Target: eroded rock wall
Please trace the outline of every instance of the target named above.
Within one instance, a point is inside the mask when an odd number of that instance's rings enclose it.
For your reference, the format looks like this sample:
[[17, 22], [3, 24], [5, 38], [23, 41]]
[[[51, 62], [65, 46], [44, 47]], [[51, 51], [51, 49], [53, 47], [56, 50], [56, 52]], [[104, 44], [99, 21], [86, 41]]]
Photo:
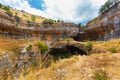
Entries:
[[100, 15], [93, 20], [89, 21], [85, 28], [81, 30], [81, 32], [73, 38], [77, 39], [75, 40], [106, 40], [116, 38], [120, 38], [120, 2], [118, 2], [118, 3], [114, 5], [104, 13]]

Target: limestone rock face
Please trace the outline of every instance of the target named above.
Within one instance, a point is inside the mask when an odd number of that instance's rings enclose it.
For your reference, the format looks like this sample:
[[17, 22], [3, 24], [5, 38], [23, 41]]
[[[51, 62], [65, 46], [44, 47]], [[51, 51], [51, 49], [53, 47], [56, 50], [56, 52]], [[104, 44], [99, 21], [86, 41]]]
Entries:
[[11, 17], [9, 16], [5, 13], [1, 11], [0, 12], [0, 36], [2, 36], [14, 39], [42, 39], [50, 41], [58, 40], [60, 38], [67, 38], [74, 35], [74, 34], [78, 33], [78, 29], [77, 24], [71, 23], [64, 23], [66, 22], [60, 23], [55, 23], [51, 25], [51, 24], [35, 23], [35, 22], [20, 20], [21, 21], [17, 21], [15, 17]]
[[119, 1], [118, 3], [114, 5], [104, 13], [102, 14], [101, 14], [93, 20], [89, 21], [85, 28], [81, 30], [81, 32], [74, 37], [76, 40], [107, 40], [113, 38], [120, 38], [120, 5], [119, 7], [120, 3]]
[[36, 46], [33, 46], [29, 49], [31, 50], [25, 51], [24, 49], [19, 53], [21, 54], [19, 54], [13, 58], [11, 54], [3, 52], [4, 53], [0, 53], [0, 76], [1, 74], [0, 78], [4, 80], [7, 80], [8, 76], [11, 76], [12, 80], [15, 76], [17, 78], [21, 72], [25, 72], [25, 71], [30, 69], [28, 68], [32, 66], [33, 67], [37, 67], [37, 65], [41, 64], [42, 57], [40, 49]]

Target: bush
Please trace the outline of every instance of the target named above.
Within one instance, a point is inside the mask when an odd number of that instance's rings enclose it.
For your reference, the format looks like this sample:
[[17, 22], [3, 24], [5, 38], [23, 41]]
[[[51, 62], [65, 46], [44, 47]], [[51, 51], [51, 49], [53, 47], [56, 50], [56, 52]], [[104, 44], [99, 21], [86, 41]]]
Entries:
[[8, 6], [4, 6], [4, 10], [9, 11], [10, 9], [10, 7]]
[[32, 47], [32, 45], [30, 44], [25, 47], [26, 51], [30, 51], [30, 50]]
[[94, 80], [109, 80], [109, 79], [106, 73], [102, 71], [103, 72], [96, 72], [95, 75]]
[[28, 17], [24, 14], [23, 15], [24, 17]]
[[3, 6], [0, 2], [0, 8], [4, 7]]
[[32, 63], [33, 67], [35, 67], [39, 64], [37, 63], [39, 62], [35, 61]]
[[8, 11], [5, 13], [9, 15], [8, 16], [12, 17], [13, 15], [14, 14], [10, 11]]
[[117, 52], [116, 48], [113, 47], [108, 50], [109, 51], [112, 53], [117, 53]]
[[19, 16], [15, 15], [14, 17], [17, 22], [19, 23], [21, 20], [21, 18]]
[[49, 19], [45, 19], [43, 22], [43, 24], [53, 24], [54, 22], [54, 20]]
[[36, 16], [32, 15], [31, 18], [32, 21], [35, 21], [36, 20]]
[[41, 53], [43, 53], [47, 51], [48, 49], [48, 47], [44, 42], [40, 41], [35, 44], [35, 45], [39, 47], [41, 51]]
[[92, 47], [93, 43], [94, 42], [89, 41], [83, 46], [90, 48], [88, 47]]

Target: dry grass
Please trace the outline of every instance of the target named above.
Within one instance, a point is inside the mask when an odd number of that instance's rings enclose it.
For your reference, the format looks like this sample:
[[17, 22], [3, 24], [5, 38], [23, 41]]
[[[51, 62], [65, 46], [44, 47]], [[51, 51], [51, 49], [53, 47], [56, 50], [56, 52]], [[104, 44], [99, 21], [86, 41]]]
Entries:
[[[33, 15], [33, 14], [28, 13], [26, 12], [22, 12], [18, 10], [13, 10], [15, 9], [10, 8], [10, 12], [14, 13], [13, 14], [14, 17], [17, 13], [17, 17], [18, 15], [22, 20], [23, 21], [32, 21], [31, 18]], [[45, 18], [40, 16], [34, 15], [35, 17], [36, 17], [35, 22], [38, 23], [42, 23], [43, 21], [44, 19], [45, 21]], [[0, 9], [0, 11], [5, 12], [6, 12], [4, 9]]]
[[120, 55], [119, 53], [115, 54], [106, 53], [104, 54], [95, 54], [88, 56], [76, 56], [69, 59], [65, 59], [60, 61], [53, 66], [50, 66], [49, 68], [38, 70], [34, 72], [30, 72], [27, 76], [23, 77], [24, 76], [20, 76], [20, 80], [95, 80], [95, 72], [99, 73], [101, 72], [105, 72], [107, 77], [108, 77], [108, 80], [119, 80], [120, 78], [120, 67], [119, 69], [120, 63], [119, 65], [120, 59]]
[[111, 49], [110, 51], [111, 48], [116, 50], [116, 53], [120, 53], [120, 39], [116, 40], [110, 40], [106, 42], [101, 42], [103, 41], [99, 42], [94, 42], [93, 45], [93, 49], [92, 53], [104, 53], [108, 52], [112, 53]]
[[[50, 67], [41, 69], [42, 68], [36, 68], [38, 69], [31, 70], [25, 74], [24, 76], [22, 72], [20, 76], [19, 75], [19, 80], [97, 80], [96, 77], [96, 73], [100, 74], [104, 76], [104, 74], [101, 74], [101, 72], [104, 72], [105, 74], [105, 77], [109, 79], [107, 80], [120, 80], [120, 63], [119, 65], [120, 59], [120, 52], [119, 54], [120, 48], [120, 40], [109, 40], [111, 41], [103, 42], [93, 42], [93, 48], [92, 52], [97, 53], [99, 54], [95, 54], [94, 54], [87, 56], [73, 56], [72, 58], [66, 59], [61, 60], [56, 63], [53, 63]], [[12, 49], [17, 47], [19, 48], [23, 48], [26, 44], [31, 43], [36, 43], [36, 41], [18, 40], [12, 40], [1, 38], [0, 41], [0, 52], [1, 52], [5, 51], [14, 56], [11, 57], [15, 57], [12, 53]], [[112, 53], [108, 50], [112, 47], [115, 47], [118, 53], [110, 54]], [[102, 53], [100, 54], [98, 53]]]
[[[103, 80], [99, 78], [104, 78], [104, 80], [115, 80], [120, 80], [120, 63], [119, 65], [120, 59], [120, 53], [111, 54], [111, 52], [107, 50], [112, 47], [115, 47], [119, 53], [120, 47], [120, 40], [109, 40], [111, 41], [103, 42], [94, 42], [93, 45], [94, 53], [96, 50], [96, 53], [99, 52], [103, 54], [94, 54], [87, 56], [75, 56], [69, 59], [64, 59], [59, 61], [53, 65], [52, 65], [48, 68], [40, 69], [34, 72], [30, 72], [26, 77], [20, 76], [20, 80]], [[96, 78], [96, 73], [100, 74], [99, 75], [98, 74]], [[103, 52], [105, 53], [102, 53]]]

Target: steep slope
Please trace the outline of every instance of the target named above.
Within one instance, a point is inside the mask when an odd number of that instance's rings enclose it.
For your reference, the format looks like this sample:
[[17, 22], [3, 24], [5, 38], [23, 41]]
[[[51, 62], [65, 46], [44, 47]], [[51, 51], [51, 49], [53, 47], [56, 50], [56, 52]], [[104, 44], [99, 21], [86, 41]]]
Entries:
[[119, 38], [120, 36], [119, 32], [120, 30], [120, 26], [119, 28], [120, 24], [120, 0], [119, 2], [111, 6], [108, 10], [101, 14], [93, 20], [89, 21], [85, 28], [81, 30], [81, 32], [76, 36], [75, 37], [76, 41], [77, 39], [80, 40], [107, 40], [112, 38], [116, 39], [114, 38]]

